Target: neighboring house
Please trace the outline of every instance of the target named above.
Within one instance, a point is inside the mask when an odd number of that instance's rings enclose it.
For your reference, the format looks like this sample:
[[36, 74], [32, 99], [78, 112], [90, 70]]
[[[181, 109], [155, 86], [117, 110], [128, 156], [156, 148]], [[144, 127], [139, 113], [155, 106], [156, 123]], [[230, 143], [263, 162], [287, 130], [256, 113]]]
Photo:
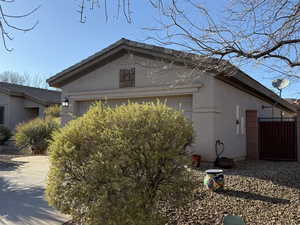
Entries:
[[113, 106], [125, 103], [129, 101], [136, 102], [155, 101], [159, 98], [163, 103], [166, 99], [167, 105], [179, 109], [183, 109], [186, 117], [192, 120], [196, 135], [193, 151], [201, 155], [205, 161], [215, 161], [215, 146], [216, 140], [224, 141], [225, 147], [224, 156], [240, 159], [244, 159], [247, 155], [246, 125], [246, 111], [255, 109], [260, 117], [279, 117], [282, 110], [285, 116], [294, 116], [295, 108], [289, 103], [232, 65], [226, 62], [232, 69], [230, 75], [226, 74], [222, 75], [212, 69], [203, 72], [208, 65], [213, 65], [215, 59], [209, 59], [203, 60], [198, 56], [201, 62], [197, 68], [193, 67], [195, 55], [186, 54], [182, 52], [123, 39], [107, 48], [75, 65], [61, 72], [47, 80], [51, 87], [62, 88], [62, 100], [69, 103], [68, 107], [63, 107], [62, 118], [64, 123], [72, 119], [72, 115], [79, 116], [86, 112], [91, 104], [97, 100], [102, 100]]
[[0, 123], [13, 130], [19, 123], [27, 121], [32, 119], [36, 117], [44, 117], [44, 109], [49, 106], [55, 104], [60, 104], [61, 100], [61, 92], [19, 85], [4, 82], [0, 82]]

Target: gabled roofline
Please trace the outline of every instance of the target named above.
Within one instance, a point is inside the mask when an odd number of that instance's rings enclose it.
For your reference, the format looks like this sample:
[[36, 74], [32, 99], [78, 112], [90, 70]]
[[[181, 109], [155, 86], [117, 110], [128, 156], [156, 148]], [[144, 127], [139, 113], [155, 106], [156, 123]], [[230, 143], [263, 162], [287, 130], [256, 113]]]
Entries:
[[57, 88], [56, 83], [59, 83], [60, 79], [61, 81], [63, 77], [65, 78], [69, 77], [67, 75], [75, 70], [80, 68], [80, 67], [90, 63], [104, 55], [108, 52], [121, 45], [126, 43], [127, 40], [123, 38], [111, 45], [106, 48], [105, 48], [93, 55], [77, 63], [62, 71], [51, 77], [46, 80], [49, 85]]
[[[180, 63], [188, 64], [191, 60], [191, 56], [197, 57], [198, 61], [200, 57], [199, 55], [191, 54], [182, 51], [178, 51], [173, 49], [156, 46], [133, 41], [123, 38], [109, 46], [108, 47], [70, 67], [47, 79], [48, 84], [53, 87], [61, 87], [61, 85], [64, 81], [69, 79], [77, 73], [79, 73], [84, 70], [88, 67], [93, 65], [102, 60], [104, 60], [117, 53], [123, 51], [123, 53], [133, 52], [150, 55], [155, 58], [159, 58]], [[215, 60], [217, 59], [210, 58], [210, 60]], [[205, 58], [206, 62], [209, 59]]]
[[232, 76], [228, 76], [220, 75], [216, 76], [216, 78], [235, 87], [236, 88], [263, 100], [270, 103], [270, 104], [293, 113], [295, 113], [297, 110], [295, 106], [289, 103], [289, 102], [282, 98], [272, 91], [264, 86], [260, 83], [242, 71], [238, 69], [236, 74]]
[[[165, 60], [186, 65], [187, 66], [194, 66], [196, 61], [197, 64], [204, 65], [203, 63], [207, 63], [212, 64], [221, 62], [218, 59], [205, 57], [197, 55], [162, 47], [136, 42], [122, 38], [118, 41], [97, 53], [68, 68], [46, 80], [49, 85], [55, 87], [60, 87], [74, 79], [78, 78], [108, 62], [112, 59], [113, 56], [119, 54], [119, 56], [126, 53], [131, 52], [139, 54], [143, 54], [157, 59], [159, 58]], [[275, 104], [283, 109], [294, 113], [298, 110], [291, 104], [277, 95], [272, 91], [227, 61], [222, 60], [223, 64], [235, 72], [230, 72], [229, 76], [225, 74], [220, 74], [219, 71], [209, 71], [216, 74], [216, 78], [230, 84], [235, 87], [267, 101], [268, 102]]]

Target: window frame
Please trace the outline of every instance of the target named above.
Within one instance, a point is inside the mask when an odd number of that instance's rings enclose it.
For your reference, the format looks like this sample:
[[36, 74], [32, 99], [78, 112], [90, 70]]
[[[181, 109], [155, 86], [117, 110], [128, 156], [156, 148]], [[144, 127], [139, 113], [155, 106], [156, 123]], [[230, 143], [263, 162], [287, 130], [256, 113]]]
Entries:
[[119, 74], [119, 88], [126, 88], [135, 87], [135, 67], [128, 69], [120, 69]]

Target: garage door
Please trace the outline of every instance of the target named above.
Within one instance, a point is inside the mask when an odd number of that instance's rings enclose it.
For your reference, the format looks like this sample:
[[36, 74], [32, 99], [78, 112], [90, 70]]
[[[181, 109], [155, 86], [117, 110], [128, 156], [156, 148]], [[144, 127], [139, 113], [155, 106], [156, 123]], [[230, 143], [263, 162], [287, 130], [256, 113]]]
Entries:
[[[128, 101], [133, 102], [141, 103], [146, 102], [156, 102], [158, 98], [161, 102], [166, 102], [166, 104], [170, 107], [172, 107], [178, 110], [180, 109], [184, 111], [185, 116], [190, 119], [192, 119], [192, 96], [190, 95], [184, 95], [186, 96], [182, 96], [162, 97], [142, 98], [121, 99], [106, 100], [108, 101], [106, 103], [110, 106], [114, 107], [119, 105], [126, 104]], [[95, 102], [93, 101], [81, 101], [83, 102], [78, 102], [78, 114], [81, 115], [88, 111], [89, 107]]]

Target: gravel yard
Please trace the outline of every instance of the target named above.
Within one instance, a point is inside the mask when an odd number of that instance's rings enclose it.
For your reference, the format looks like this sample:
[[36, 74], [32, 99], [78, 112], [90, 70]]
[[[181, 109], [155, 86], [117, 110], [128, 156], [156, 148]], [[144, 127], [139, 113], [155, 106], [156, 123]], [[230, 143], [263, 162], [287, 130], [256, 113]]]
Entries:
[[247, 224], [282, 225], [300, 225], [300, 163], [294, 162], [247, 161], [244, 161], [237, 164], [236, 169], [224, 170], [225, 178], [225, 186], [224, 191], [217, 193], [213, 193], [206, 190], [203, 185], [203, 179], [205, 175], [205, 170], [209, 168], [208, 166], [203, 166], [199, 169], [193, 171], [199, 180], [199, 188], [194, 201], [183, 209], [175, 211], [170, 210], [168, 214], [173, 221], [168, 224], [177, 225], [189, 225], [205, 224], [209, 225], [218, 224], [222, 224], [223, 217], [227, 214], [242, 216]]

